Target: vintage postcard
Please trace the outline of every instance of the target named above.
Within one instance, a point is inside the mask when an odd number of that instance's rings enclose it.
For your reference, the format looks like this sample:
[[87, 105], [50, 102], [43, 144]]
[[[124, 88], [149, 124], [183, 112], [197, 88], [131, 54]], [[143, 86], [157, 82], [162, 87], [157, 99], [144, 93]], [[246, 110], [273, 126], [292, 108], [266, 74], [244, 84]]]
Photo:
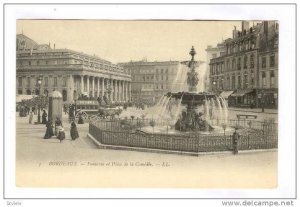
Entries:
[[200, 189], [241, 188], [272, 189], [277, 187], [278, 169], [278, 99], [284, 94], [279, 94], [279, 52], [280, 22], [275, 20], [237, 20], [233, 21], [177, 20], [92, 20], [80, 19], [76, 20], [60, 19], [51, 20], [43, 19], [17, 19], [16, 24], [16, 68], [10, 70], [16, 70], [16, 186], [20, 188], [33, 187], [54, 188], [58, 187], [113, 188], [183, 188]]
[[125, 205], [125, 200], [136, 199], [136, 205], [158, 205], [172, 198], [175, 205], [202, 206], [293, 206], [297, 196], [297, 169], [296, 84], [297, 46], [296, 5], [287, 3], [240, 4], [156, 3], [140, 4], [102, 3], [67, 3], [47, 4], [5, 3], [3, 7], [3, 85], [3, 135], [3, 195], [5, 206], [61, 206], [68, 202], [78, 206], [101, 202], [101, 206], [111, 206], [112, 199]]

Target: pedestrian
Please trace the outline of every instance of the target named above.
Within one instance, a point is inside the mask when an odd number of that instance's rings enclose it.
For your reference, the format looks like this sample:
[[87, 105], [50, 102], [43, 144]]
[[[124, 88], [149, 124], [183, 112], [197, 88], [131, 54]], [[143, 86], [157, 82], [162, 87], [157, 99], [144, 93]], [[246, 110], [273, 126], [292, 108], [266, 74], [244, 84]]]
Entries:
[[66, 115], [68, 107], [69, 106], [65, 103], [63, 108], [64, 110], [65, 115]]
[[79, 117], [78, 124], [84, 124], [84, 122], [82, 114], [79, 114]]
[[29, 116], [29, 124], [32, 124], [33, 116], [33, 111], [30, 111]]
[[75, 105], [74, 104], [70, 104], [69, 107], [69, 120], [73, 120], [75, 116], [74, 117]]
[[237, 127], [236, 127], [234, 132], [232, 136], [233, 153], [234, 154], [238, 154], [238, 143], [240, 136], [238, 132], [237, 131]]
[[65, 135], [64, 128], [62, 126], [58, 126], [58, 136], [57, 137], [60, 141], [61, 142], [65, 139]]
[[47, 124], [47, 115], [46, 110], [43, 110], [42, 119], [42, 124]]
[[74, 140], [76, 139], [79, 138], [79, 135], [76, 124], [74, 121], [72, 121], [70, 131], [70, 135], [73, 141]]
[[60, 121], [59, 117], [56, 117], [55, 126], [55, 136], [58, 137], [59, 133], [59, 127], [63, 127], [61, 120]]
[[49, 119], [46, 125], [47, 128], [46, 131], [44, 138], [44, 139], [48, 139], [52, 137], [53, 135], [54, 137], [53, 128], [53, 124], [51, 119]]
[[29, 115], [29, 108], [26, 104], [25, 106], [25, 111], [26, 115]]
[[32, 110], [34, 113], [35, 116], [36, 114], [36, 109], [34, 105], [32, 108]]

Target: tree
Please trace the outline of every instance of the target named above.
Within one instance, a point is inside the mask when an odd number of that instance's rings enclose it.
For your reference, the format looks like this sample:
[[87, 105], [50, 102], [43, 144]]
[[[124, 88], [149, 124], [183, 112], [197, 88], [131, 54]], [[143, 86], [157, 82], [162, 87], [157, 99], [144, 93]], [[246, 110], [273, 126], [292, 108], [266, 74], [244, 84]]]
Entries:
[[155, 120], [153, 118], [149, 123], [150, 125], [153, 129], [153, 135], [154, 133], [154, 128], [156, 124]]

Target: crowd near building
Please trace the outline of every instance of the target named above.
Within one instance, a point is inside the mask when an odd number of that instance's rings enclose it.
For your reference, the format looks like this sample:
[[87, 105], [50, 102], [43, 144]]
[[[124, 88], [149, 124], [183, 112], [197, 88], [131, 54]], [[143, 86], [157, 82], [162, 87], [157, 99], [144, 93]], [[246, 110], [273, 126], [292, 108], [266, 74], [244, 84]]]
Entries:
[[210, 80], [210, 89], [227, 99], [229, 106], [246, 107], [262, 107], [277, 108], [278, 100], [278, 23], [275, 21], [266, 21], [250, 26], [248, 21], [243, 21], [241, 27], [241, 32], [234, 28], [232, 38], [228, 38], [215, 48], [209, 47], [206, 50], [209, 57], [211, 57], [210, 62], [209, 78]]
[[132, 101], [135, 102], [141, 101], [145, 103], [149, 103], [152, 104], [157, 102], [161, 97], [164, 94], [171, 91], [174, 86], [174, 81], [180, 69], [180, 63], [181, 62], [177, 61], [149, 62], [145, 60], [143, 61], [132, 62], [124, 63], [119, 63], [126, 69], [131, 71], [132, 83]]
[[39, 44], [22, 34], [17, 35], [16, 49], [17, 61], [16, 59], [17, 77], [17, 94], [37, 95], [42, 94], [49, 95], [54, 91], [58, 91], [62, 94], [64, 102], [71, 102], [82, 96], [92, 99], [93, 98], [102, 97], [106, 94], [112, 102], [127, 102], [131, 100], [131, 76], [129, 70], [119, 65], [110, 62], [101, 58], [74, 51], [67, 49], [56, 49], [54, 43], [52, 48], [50, 44]]

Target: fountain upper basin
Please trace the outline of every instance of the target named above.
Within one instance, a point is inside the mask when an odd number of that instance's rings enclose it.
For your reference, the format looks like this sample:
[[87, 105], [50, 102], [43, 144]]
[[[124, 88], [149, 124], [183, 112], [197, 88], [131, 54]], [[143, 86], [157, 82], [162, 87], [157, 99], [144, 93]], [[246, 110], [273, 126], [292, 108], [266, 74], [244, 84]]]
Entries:
[[165, 96], [177, 99], [182, 99], [181, 104], [188, 105], [186, 104], [199, 105], [203, 105], [205, 100], [206, 100], [218, 97], [215, 94], [207, 92], [201, 92], [197, 93], [189, 92], [180, 92], [174, 93], [168, 92]]

